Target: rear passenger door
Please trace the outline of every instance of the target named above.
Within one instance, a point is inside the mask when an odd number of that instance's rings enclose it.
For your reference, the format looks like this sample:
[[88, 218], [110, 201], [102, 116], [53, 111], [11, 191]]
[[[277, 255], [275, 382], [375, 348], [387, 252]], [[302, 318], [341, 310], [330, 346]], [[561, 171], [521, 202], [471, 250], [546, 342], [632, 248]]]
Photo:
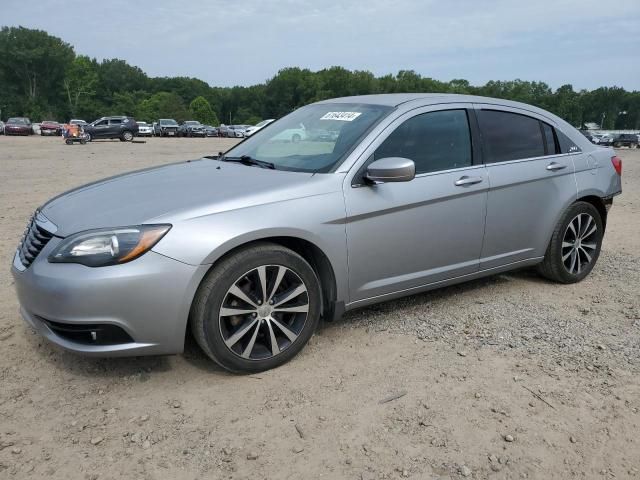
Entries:
[[108, 130], [110, 138], [115, 138], [120, 136], [120, 128], [122, 123], [122, 119], [117, 118], [113, 118], [109, 120], [109, 126]]
[[480, 263], [480, 270], [492, 268], [544, 256], [550, 236], [561, 214], [567, 206], [575, 200], [577, 194], [572, 155], [561, 152], [560, 144], [556, 130], [549, 119], [528, 111], [492, 105], [476, 105], [476, 114], [482, 139], [484, 163], [487, 167], [490, 188], [488, 193], [486, 227]]

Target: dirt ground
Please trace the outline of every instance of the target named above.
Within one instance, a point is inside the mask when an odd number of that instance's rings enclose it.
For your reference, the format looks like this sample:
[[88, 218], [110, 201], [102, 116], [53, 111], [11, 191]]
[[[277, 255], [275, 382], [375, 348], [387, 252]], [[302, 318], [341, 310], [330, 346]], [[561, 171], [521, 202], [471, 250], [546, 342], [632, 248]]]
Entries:
[[9, 270], [15, 247], [31, 213], [50, 197], [79, 184], [127, 170], [197, 157], [227, 148], [234, 140], [210, 139], [152, 139], [144, 145], [106, 141], [66, 147], [59, 138], [0, 138], [0, 295], [0, 478], [84, 479], [343, 479], [450, 478], [499, 479], [640, 478], [640, 151], [619, 150], [624, 162], [624, 194], [615, 200], [600, 261], [590, 276], [580, 284], [562, 287], [540, 279], [531, 271], [515, 272], [415, 296], [350, 313], [339, 322], [324, 325], [297, 358], [281, 368], [258, 375], [234, 376], [217, 369], [190, 340], [183, 356], [92, 360], [58, 350], [33, 333], [21, 320]]

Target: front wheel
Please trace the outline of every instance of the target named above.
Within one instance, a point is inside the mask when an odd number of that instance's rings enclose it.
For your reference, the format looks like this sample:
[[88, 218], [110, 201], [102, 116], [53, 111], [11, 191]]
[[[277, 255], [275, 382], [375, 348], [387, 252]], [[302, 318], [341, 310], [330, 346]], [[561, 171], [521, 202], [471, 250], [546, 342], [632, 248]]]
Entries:
[[88, 142], [92, 141], [92, 137], [91, 134], [87, 133], [84, 134], [84, 135], [86, 142]]
[[224, 368], [236, 372], [258, 372], [276, 367], [288, 361], [300, 351], [314, 333], [320, 317], [321, 294], [319, 282], [313, 269], [305, 259], [296, 253], [279, 245], [268, 243], [261, 243], [240, 251], [223, 260], [210, 271], [201, 284], [195, 299], [191, 316], [191, 326], [194, 337], [206, 354]]
[[604, 232], [603, 220], [598, 210], [591, 204], [579, 201], [570, 206], [560, 220], [553, 233], [543, 261], [538, 267], [539, 273], [548, 279], [565, 284], [578, 282], [584, 279], [592, 270], [599, 256], [601, 248]]

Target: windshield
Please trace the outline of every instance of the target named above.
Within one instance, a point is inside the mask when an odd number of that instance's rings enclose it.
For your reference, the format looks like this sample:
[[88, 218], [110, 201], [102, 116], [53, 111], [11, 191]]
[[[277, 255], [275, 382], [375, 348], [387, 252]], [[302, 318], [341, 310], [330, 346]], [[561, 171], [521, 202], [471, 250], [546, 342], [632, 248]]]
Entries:
[[[321, 173], [330, 172], [370, 129], [393, 109], [389, 107], [377, 105], [337, 103], [335, 104], [314, 104], [299, 109], [255, 133], [246, 140], [227, 152], [225, 157], [240, 157], [247, 156], [257, 160], [272, 163], [276, 169], [295, 171]], [[331, 131], [330, 135], [316, 135], [317, 131]]]
[[24, 118], [9, 118], [7, 122], [7, 123], [12, 124], [14, 124], [27, 125], [28, 121]]
[[177, 125], [177, 123], [175, 120], [161, 119], [160, 122], [161, 125]]
[[200, 125], [200, 122], [196, 121], [185, 121], [184, 124], [187, 125]]

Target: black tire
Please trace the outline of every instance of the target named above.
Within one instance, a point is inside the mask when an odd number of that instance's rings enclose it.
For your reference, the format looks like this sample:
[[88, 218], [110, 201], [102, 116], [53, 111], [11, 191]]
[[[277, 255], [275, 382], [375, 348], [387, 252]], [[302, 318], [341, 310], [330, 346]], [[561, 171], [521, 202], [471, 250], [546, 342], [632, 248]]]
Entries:
[[[315, 331], [321, 314], [321, 295], [320, 284], [314, 271], [307, 261], [295, 252], [276, 244], [268, 243], [259, 243], [237, 252], [224, 259], [208, 272], [200, 286], [193, 302], [190, 319], [191, 329], [194, 337], [204, 352], [219, 365], [232, 372], [245, 373], [259, 372], [280, 366], [290, 360], [304, 347]], [[224, 322], [220, 317], [220, 313], [230, 288], [242, 279], [246, 279], [250, 273], [262, 266], [270, 267], [282, 266], [294, 273], [306, 288], [308, 311], [297, 337], [277, 354], [263, 359], [250, 359], [242, 357], [225, 344], [223, 334]], [[257, 335], [267, 341], [265, 327], [261, 326], [266, 321], [257, 319], [256, 328], [264, 337]], [[242, 326], [251, 321], [251, 317], [244, 317]], [[270, 279], [273, 283], [273, 273]]]
[[87, 142], [91, 142], [93, 139], [91, 134], [85, 132], [84, 135]]
[[130, 131], [126, 130], [122, 132], [121, 137], [120, 136], [121, 141], [133, 141], [134, 137], [133, 133]]
[[[582, 280], [590, 273], [597, 261], [600, 253], [604, 231], [603, 220], [598, 210], [590, 203], [579, 201], [570, 206], [565, 212], [554, 230], [543, 261], [538, 267], [539, 274], [548, 279], [557, 282], [567, 284], [578, 282]], [[597, 229], [593, 235], [589, 237], [589, 241], [595, 245], [593, 251], [589, 250], [592, 258], [575, 273], [570, 272], [569, 268], [565, 265], [565, 261], [571, 262], [571, 255], [567, 260], [563, 260], [563, 255], [567, 256], [567, 250], [563, 252], [563, 248], [570, 251], [571, 247], [563, 247], [563, 243], [570, 228], [569, 224], [580, 214], [589, 215], [594, 220]], [[580, 251], [577, 256], [577, 262], [581, 262]]]

